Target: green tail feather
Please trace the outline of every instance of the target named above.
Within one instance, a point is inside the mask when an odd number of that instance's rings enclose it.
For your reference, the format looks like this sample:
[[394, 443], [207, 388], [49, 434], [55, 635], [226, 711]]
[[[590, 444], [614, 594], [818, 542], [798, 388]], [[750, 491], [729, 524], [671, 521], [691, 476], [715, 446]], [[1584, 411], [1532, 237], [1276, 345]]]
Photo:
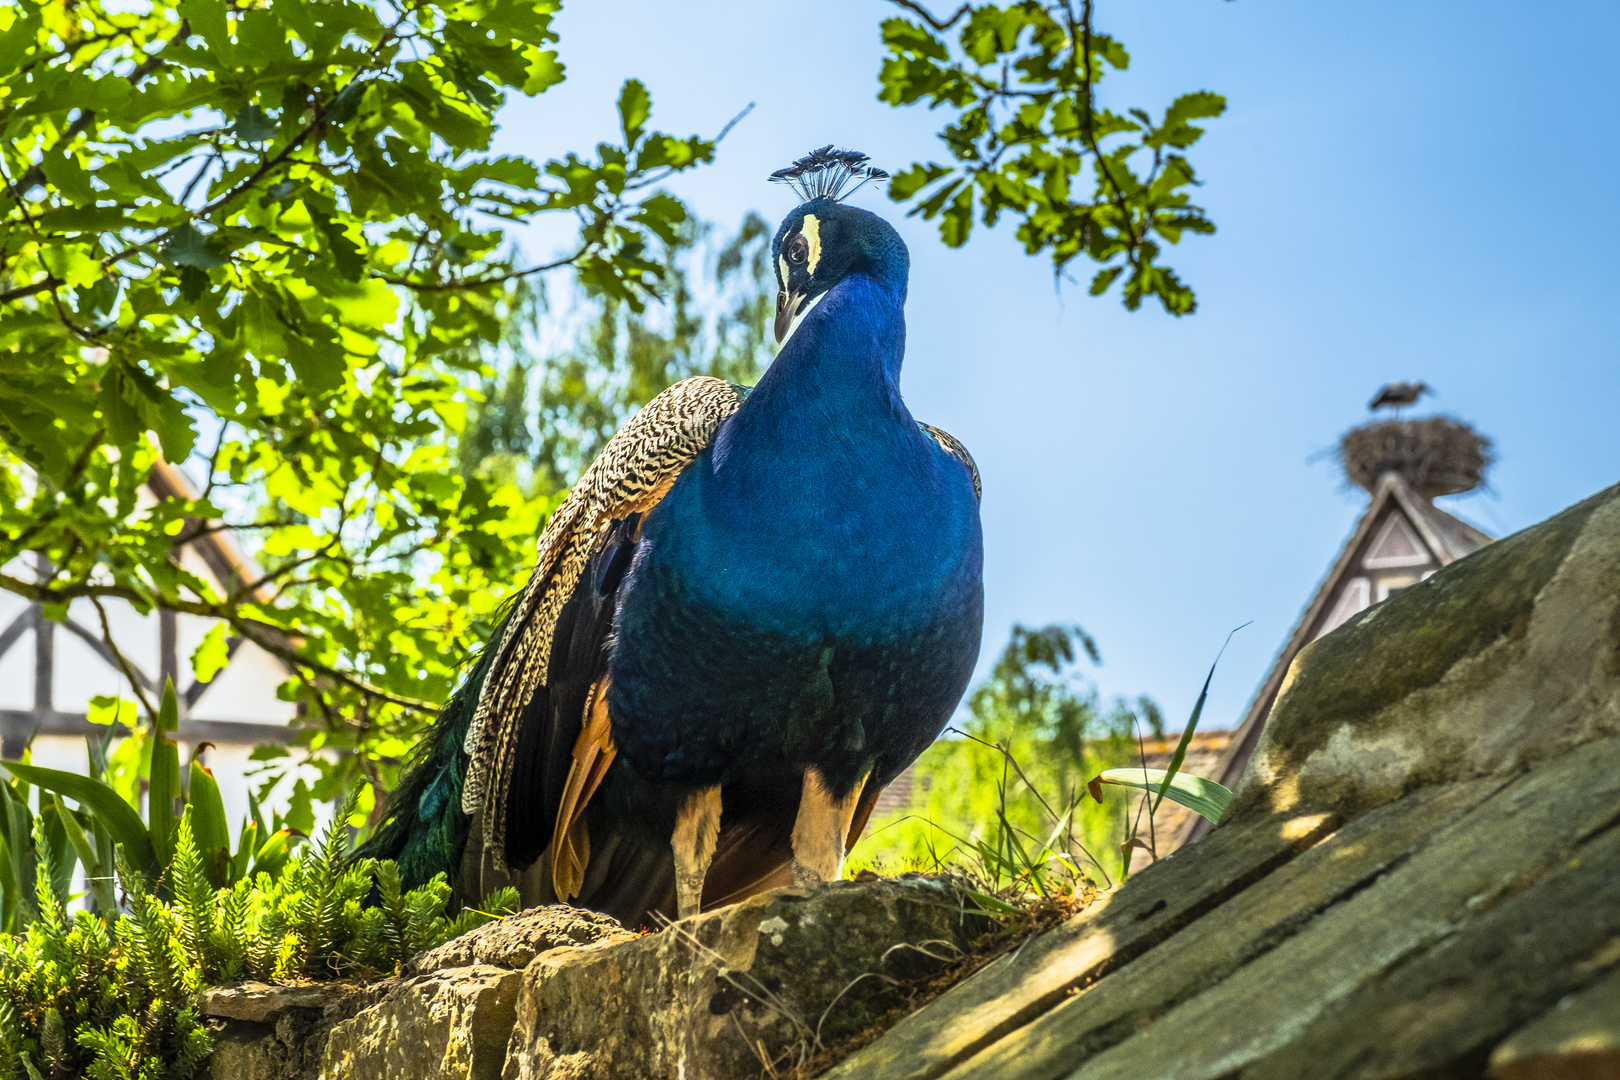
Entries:
[[388, 797], [383, 824], [356, 853], [357, 858], [390, 859], [397, 863], [406, 891], [421, 886], [442, 871], [455, 884], [471, 818], [461, 809], [462, 788], [470, 760], [463, 743], [502, 630], [498, 628], [485, 651], [438, 717], [428, 737], [421, 744], [398, 788]]

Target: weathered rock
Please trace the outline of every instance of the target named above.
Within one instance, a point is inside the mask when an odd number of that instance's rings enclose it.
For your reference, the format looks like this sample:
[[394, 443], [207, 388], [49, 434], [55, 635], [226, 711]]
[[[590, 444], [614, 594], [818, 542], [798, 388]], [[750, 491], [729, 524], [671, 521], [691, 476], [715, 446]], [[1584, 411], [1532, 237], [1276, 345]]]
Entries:
[[262, 1023], [271, 1022], [290, 1009], [321, 1009], [334, 998], [347, 995], [352, 989], [344, 984], [318, 984], [298, 986], [273, 985], [250, 981], [231, 986], [209, 988], [200, 995], [199, 1002], [203, 1015]]
[[[1620, 888], [1620, 615], [1620, 494], [1619, 487], [1519, 536], [1492, 545], [1396, 596], [1302, 653], [1228, 816], [1205, 840], [1138, 875], [1114, 894], [928, 1005], [833, 1071], [838, 1080], [1228, 1080], [1478, 1078], [1490, 1064], [1498, 1080], [1602, 1076], [1620, 1057]], [[1284, 821], [1310, 814], [1346, 823], [1265, 858], [1257, 843]]]
[[1424, 785], [1519, 770], [1620, 730], [1620, 488], [1616, 486], [1531, 529], [1489, 545], [1399, 593], [1302, 650], [1294, 662], [1227, 815], [1229, 823], [1285, 811], [1332, 810], [1346, 819]]
[[[1270, 874], [1242, 894], [1241, 901], [1221, 905], [1110, 976], [1105, 993], [1079, 993], [973, 1057], [949, 1074], [952, 1078], [1016, 1080], [1063, 1075], [1088, 1058], [1146, 1028], [1175, 1005], [1206, 990], [1294, 934], [1323, 909], [1355, 893], [1421, 848], [1438, 830], [1498, 790], [1502, 784], [1486, 780], [1449, 788], [1438, 788], [1370, 813]], [[1195, 875], [1204, 863], [1187, 852], [1150, 872], [1161, 875], [1176, 865]], [[1164, 881], [1137, 887], [1139, 904], [1167, 887]], [[1210, 841], [1235, 830], [1212, 833]]]
[[378, 984], [329, 983], [292, 987], [250, 982], [235, 986], [210, 988], [199, 995], [199, 1004], [216, 1043], [203, 1078], [210, 1080], [316, 1080], [327, 1035], [332, 1026], [364, 1007], [385, 988]]
[[[1620, 934], [1620, 900], [1602, 883], [1620, 880], [1620, 832], [1611, 828], [1620, 800], [1620, 740], [1609, 740], [1536, 770], [1446, 828], [1396, 869], [1320, 915], [1298, 933], [1071, 1074], [1078, 1080], [1229, 1077], [1321, 1078], [1476, 1075], [1496, 1041], [1581, 984], [1575, 964]], [[1107, 993], [1106, 980], [1090, 992]]]
[[958, 955], [988, 926], [970, 913], [956, 888], [928, 878], [864, 883], [842, 882], [813, 889], [779, 889], [627, 943], [542, 953], [526, 970], [504, 1076], [508, 1080], [613, 1080], [623, 1077], [683, 1077], [687, 1080], [754, 1080], [766, 1067], [792, 1065], [815, 1047], [859, 1031], [899, 999], [893, 985], [924, 978]]
[[397, 980], [376, 1003], [332, 1027], [322, 1053], [321, 1076], [327, 1080], [492, 1080], [500, 1074], [514, 1017], [514, 1006], [522, 977], [518, 971], [486, 965], [476, 965]]
[[1244, 828], [1219, 831], [1205, 841], [1221, 856], [1207, 864], [1180, 857], [1165, 860], [1149, 870], [1157, 887], [1121, 890], [1091, 905], [1062, 926], [1027, 943], [1015, 953], [997, 961], [948, 992], [928, 1008], [904, 1019], [877, 1042], [830, 1072], [828, 1077], [849, 1080], [878, 1074], [895, 1080], [932, 1077], [1061, 1002], [1072, 992], [1120, 966], [1304, 850], [1331, 829], [1332, 819], [1320, 814], [1251, 824]]
[[[1561, 1000], [1559, 1004], [1514, 1033], [1491, 1053], [1489, 1075], [1495, 1080], [1620, 1080], [1620, 969], [1586, 989]], [[1611, 952], [1620, 951], [1619, 942]]]
[[415, 958], [410, 967], [419, 973], [477, 965], [487, 965], [513, 970], [522, 970], [539, 954], [558, 947], [588, 945], [607, 940], [626, 940], [635, 936], [607, 915], [565, 905], [552, 905], [532, 909], [487, 924]]

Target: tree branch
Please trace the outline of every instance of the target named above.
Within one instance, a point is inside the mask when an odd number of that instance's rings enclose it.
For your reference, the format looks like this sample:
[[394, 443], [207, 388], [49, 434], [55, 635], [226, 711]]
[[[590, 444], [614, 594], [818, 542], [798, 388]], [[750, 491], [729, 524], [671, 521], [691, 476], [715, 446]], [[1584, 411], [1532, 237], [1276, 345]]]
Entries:
[[915, 0], [890, 0], [896, 5], [911, 11], [922, 18], [937, 31], [944, 32], [965, 16], [971, 13], [972, 9], [970, 3], [965, 3], [946, 20], [940, 20]]
[[482, 287], [525, 277], [569, 265], [577, 261], [596, 245], [588, 243], [568, 257], [522, 270], [484, 277], [435, 283], [413, 281], [409, 279], [377, 274], [372, 276], [387, 283], [408, 288], [418, 292], [457, 291]]
[[149, 716], [155, 724], [158, 713], [147, 696], [134, 668], [118, 648], [111, 632], [108, 617], [100, 598], [92, 595], [90, 600], [97, 611], [102, 630], [102, 640], [117, 662], [127, 681]]
[[245, 617], [234, 606], [149, 596], [126, 586], [80, 584], [46, 588], [0, 572], [0, 588], [36, 603], [65, 603], [84, 596], [94, 602], [108, 598], [123, 599], [140, 608], [166, 610], [225, 621], [243, 637], [291, 665], [331, 679], [367, 696], [406, 708], [433, 713], [440, 707], [433, 703], [386, 691], [356, 676], [320, 663], [300, 654], [296, 649], [274, 638], [288, 634], [283, 627]]
[[65, 283], [53, 275], [48, 274], [46, 278], [32, 284], [11, 289], [0, 293], [0, 303], [9, 303], [42, 292], [49, 291]]
[[1094, 82], [1091, 45], [1093, 32], [1092, 25], [1094, 0], [1083, 0], [1080, 25], [1075, 27], [1071, 8], [1065, 7], [1070, 24], [1070, 39], [1074, 40], [1078, 28], [1083, 57], [1084, 99], [1082, 140], [1094, 156], [1097, 169], [1113, 196], [1113, 202], [1123, 218], [1120, 228], [1127, 238], [1125, 253], [1127, 264], [1140, 272], [1140, 240], [1132, 218], [1128, 198], [1108, 167], [1095, 135]]

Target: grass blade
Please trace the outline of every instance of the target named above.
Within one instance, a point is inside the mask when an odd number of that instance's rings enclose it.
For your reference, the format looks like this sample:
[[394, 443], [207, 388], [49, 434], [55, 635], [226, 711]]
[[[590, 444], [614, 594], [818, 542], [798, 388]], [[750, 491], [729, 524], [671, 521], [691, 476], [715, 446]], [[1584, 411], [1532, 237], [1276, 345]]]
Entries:
[[1218, 823], [1232, 798], [1232, 791], [1215, 781], [1189, 774], [1172, 774], [1167, 770], [1145, 769], [1136, 767], [1105, 770], [1091, 782], [1093, 795], [1100, 803], [1101, 795], [1098, 785], [1111, 784], [1152, 792], [1157, 791], [1164, 793], [1173, 801], [1194, 811], [1213, 823]]
[[1188, 747], [1196, 730], [1216, 668], [1225, 649], [1236, 632], [1251, 624], [1247, 622], [1230, 631], [1208, 673], [1191, 715], [1165, 774], [1164, 782], [1155, 799], [1149, 816], [1156, 814], [1171, 785], [1172, 780], [1179, 774]]

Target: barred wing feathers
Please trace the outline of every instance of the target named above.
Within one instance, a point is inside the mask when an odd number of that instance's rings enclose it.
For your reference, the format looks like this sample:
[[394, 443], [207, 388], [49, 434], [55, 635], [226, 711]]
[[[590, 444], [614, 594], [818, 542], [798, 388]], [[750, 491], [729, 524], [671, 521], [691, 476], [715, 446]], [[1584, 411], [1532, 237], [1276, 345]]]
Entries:
[[[612, 439], [556, 512], [539, 540], [537, 568], [508, 620], [465, 738], [471, 764], [463, 789], [462, 810], [483, 822], [483, 846], [506, 871], [510, 837], [530, 862], [555, 834], [567, 832], [583, 809], [579, 783], [568, 780], [589, 705], [598, 695], [612, 615], [611, 592], [581, 586], [623, 571], [641, 516], [661, 500], [682, 470], [709, 445], [722, 422], [738, 409], [743, 391], [717, 378], [697, 377], [672, 385], [637, 413]], [[527, 798], [537, 816], [514, 834], [510, 821], [514, 780], [521, 770]], [[599, 775], [612, 743], [598, 737], [590, 740], [597, 758], [580, 766]], [[565, 792], [570, 792], [569, 821], [558, 824], [557, 813]]]

